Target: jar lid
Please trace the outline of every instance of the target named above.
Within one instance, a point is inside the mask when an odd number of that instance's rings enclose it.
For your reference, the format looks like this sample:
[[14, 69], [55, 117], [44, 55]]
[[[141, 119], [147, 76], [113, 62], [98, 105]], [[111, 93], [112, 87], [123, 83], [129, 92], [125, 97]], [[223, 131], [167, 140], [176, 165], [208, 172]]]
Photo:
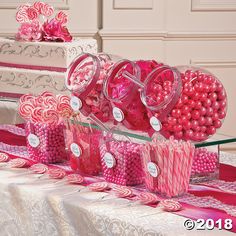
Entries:
[[98, 58], [91, 54], [87, 53], [81, 55], [74, 60], [71, 64], [69, 68], [68, 73], [65, 84], [68, 89], [73, 92], [79, 95], [81, 95], [85, 97], [92, 89], [96, 84], [97, 79], [98, 80], [100, 72], [100, 64]]
[[174, 106], [177, 102], [182, 90], [182, 83], [180, 75], [178, 71], [174, 68], [166, 66], [162, 66], [155, 69], [150, 73], [145, 81], [144, 85], [144, 89], [142, 89], [141, 94], [141, 99], [144, 105], [149, 109], [153, 111], [162, 111], [163, 116], [167, 114]]
[[133, 81], [126, 77], [129, 75], [134, 78], [138, 81], [140, 80], [140, 69], [134, 62], [127, 60], [122, 60], [120, 61], [119, 61], [115, 64], [113, 66], [110, 70], [106, 79], [104, 83], [104, 93], [107, 99], [111, 100], [110, 101], [119, 103], [129, 99], [135, 90], [134, 86], [138, 87]]

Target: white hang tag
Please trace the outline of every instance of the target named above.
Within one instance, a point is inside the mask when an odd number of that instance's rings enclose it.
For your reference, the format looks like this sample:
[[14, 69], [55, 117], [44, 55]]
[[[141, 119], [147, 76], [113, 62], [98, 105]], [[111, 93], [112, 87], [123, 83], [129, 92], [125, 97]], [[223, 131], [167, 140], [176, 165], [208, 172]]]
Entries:
[[113, 111], [113, 116], [116, 121], [120, 122], [124, 120], [124, 114], [122, 110], [117, 107], [114, 107], [112, 113]]
[[150, 124], [155, 131], [160, 131], [162, 127], [162, 125], [160, 121], [154, 116], [150, 118]]
[[37, 138], [39, 137], [35, 135], [31, 133], [32, 134], [29, 134], [27, 138], [30, 146], [34, 147], [35, 148], [39, 146], [40, 142], [39, 138]]
[[72, 109], [76, 112], [78, 112], [82, 107], [82, 102], [78, 97], [74, 96], [72, 96], [70, 101], [70, 105]]
[[147, 165], [147, 169], [149, 173], [152, 177], [157, 177], [160, 173], [159, 167], [154, 163], [153, 162], [149, 162]]
[[113, 168], [116, 164], [116, 161], [114, 157], [111, 153], [107, 152], [106, 152], [103, 158], [107, 167], [109, 168]]
[[70, 146], [70, 149], [73, 154], [77, 157], [80, 157], [82, 154], [82, 150], [79, 146], [78, 144], [74, 143], [73, 142]]

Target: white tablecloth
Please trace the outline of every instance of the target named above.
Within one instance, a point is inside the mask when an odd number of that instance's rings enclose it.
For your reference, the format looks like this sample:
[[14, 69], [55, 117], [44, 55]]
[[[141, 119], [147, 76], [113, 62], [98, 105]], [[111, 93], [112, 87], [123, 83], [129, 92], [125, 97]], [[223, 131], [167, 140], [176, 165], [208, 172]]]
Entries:
[[182, 217], [153, 208], [145, 206], [139, 206], [134, 204], [128, 205], [129, 201], [124, 199], [118, 199], [111, 195], [102, 200], [101, 197], [107, 193], [92, 193], [85, 190], [80, 192], [76, 192], [78, 188], [85, 188], [73, 185], [64, 185], [58, 186], [62, 183], [53, 183], [58, 180], [49, 180], [46, 178], [42, 180], [38, 180], [35, 175], [29, 175], [19, 176], [19, 172], [26, 172], [26, 170], [7, 170], [0, 166], [0, 236], [32, 236], [36, 235], [45, 236], [59, 236], [57, 235], [70, 236], [80, 235], [84, 236], [115, 235], [119, 236], [126, 235], [131, 236], [135, 235], [139, 236], [170, 235], [178, 236], [185, 235], [234, 235], [232, 233], [216, 229], [212, 230], [200, 231], [195, 230], [189, 231], [184, 228], [183, 224], [186, 218]]

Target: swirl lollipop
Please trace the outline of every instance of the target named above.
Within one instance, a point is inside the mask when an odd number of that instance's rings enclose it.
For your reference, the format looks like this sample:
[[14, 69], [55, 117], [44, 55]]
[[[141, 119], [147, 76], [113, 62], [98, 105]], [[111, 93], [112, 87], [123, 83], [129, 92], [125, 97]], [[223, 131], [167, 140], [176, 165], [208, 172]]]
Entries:
[[49, 169], [48, 172], [49, 178], [56, 179], [61, 179], [65, 177], [66, 176], [66, 172], [64, 170], [60, 169]]
[[92, 191], [98, 192], [102, 192], [109, 189], [109, 184], [106, 182], [99, 182], [97, 183], [93, 183], [89, 185], [88, 184], [88, 188]]
[[155, 194], [147, 192], [141, 192], [137, 197], [139, 201], [143, 204], [155, 204], [160, 201], [160, 198]]
[[17, 13], [16, 14], [16, 18], [17, 22], [22, 23], [30, 22], [29, 21], [29, 19], [27, 11], [28, 10], [30, 6], [29, 4], [24, 4], [26, 5], [21, 5], [18, 9]]
[[82, 176], [78, 174], [70, 174], [65, 177], [66, 181], [70, 184], [80, 184], [84, 182], [84, 180], [83, 176]]
[[162, 200], [159, 205], [159, 206], [163, 208], [164, 211], [173, 212], [180, 211], [182, 209], [182, 205], [178, 202], [174, 200], [168, 199], [164, 200]]
[[11, 168], [23, 168], [28, 166], [29, 164], [29, 162], [27, 160], [19, 158], [15, 158], [17, 159], [13, 159], [8, 162], [8, 166]]
[[10, 158], [8, 157], [10, 156], [4, 153], [0, 153], [0, 163], [7, 162], [8, 162]]

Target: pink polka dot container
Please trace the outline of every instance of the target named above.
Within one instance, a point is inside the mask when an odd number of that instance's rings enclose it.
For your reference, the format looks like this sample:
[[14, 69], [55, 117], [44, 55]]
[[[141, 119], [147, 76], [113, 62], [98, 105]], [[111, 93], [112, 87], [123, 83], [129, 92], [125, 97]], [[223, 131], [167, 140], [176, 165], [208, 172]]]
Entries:
[[111, 139], [107, 136], [101, 141], [100, 146], [101, 160], [103, 175], [105, 180], [109, 182], [115, 183], [121, 185], [129, 186], [130, 185], [138, 185], [143, 183], [144, 178], [144, 174], [142, 166], [141, 154], [140, 151], [141, 145], [136, 143], [129, 140], [125, 140], [119, 136], [118, 138], [114, 138], [114, 135]]
[[220, 128], [226, 115], [227, 107], [227, 99], [225, 90], [221, 82], [213, 74], [206, 70], [196, 67], [180, 66], [173, 68], [166, 66], [165, 66], [154, 69], [148, 76], [144, 83], [144, 87], [141, 91], [141, 98], [148, 110], [148, 115], [154, 131], [159, 131], [166, 139], [173, 135], [175, 139], [190, 140], [196, 142], [204, 141], [216, 133], [216, 130]]
[[38, 122], [33, 122], [27, 121], [25, 125], [25, 130], [27, 139], [27, 147], [30, 158], [35, 161], [38, 162], [47, 164], [52, 163], [56, 163], [65, 161], [67, 159], [67, 155], [65, 150], [64, 131], [65, 127], [63, 123], [53, 124], [46, 124]]

